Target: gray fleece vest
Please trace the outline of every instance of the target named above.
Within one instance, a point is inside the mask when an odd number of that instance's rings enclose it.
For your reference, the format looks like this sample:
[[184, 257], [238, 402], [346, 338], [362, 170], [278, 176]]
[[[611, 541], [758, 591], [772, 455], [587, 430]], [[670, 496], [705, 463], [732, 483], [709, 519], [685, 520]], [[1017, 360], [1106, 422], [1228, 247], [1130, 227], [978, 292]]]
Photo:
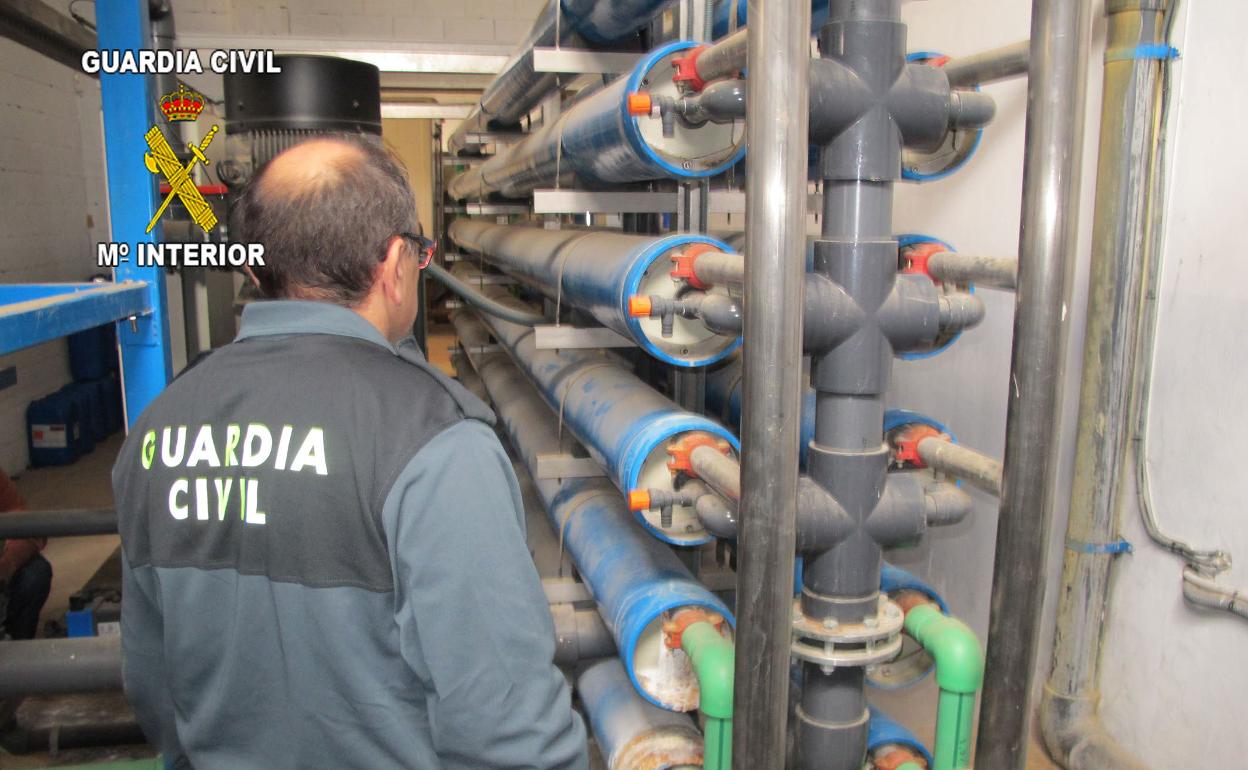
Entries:
[[400, 357], [368, 341], [330, 334], [246, 338], [222, 348], [175, 380], [137, 421], [123, 447], [113, 477], [123, 547], [130, 566], [218, 568], [310, 587], [350, 586], [377, 592], [393, 591], [393, 579], [381, 519], [382, 506], [397, 476], [428, 441], [458, 421], [472, 419], [494, 424], [487, 406], [419, 358]]

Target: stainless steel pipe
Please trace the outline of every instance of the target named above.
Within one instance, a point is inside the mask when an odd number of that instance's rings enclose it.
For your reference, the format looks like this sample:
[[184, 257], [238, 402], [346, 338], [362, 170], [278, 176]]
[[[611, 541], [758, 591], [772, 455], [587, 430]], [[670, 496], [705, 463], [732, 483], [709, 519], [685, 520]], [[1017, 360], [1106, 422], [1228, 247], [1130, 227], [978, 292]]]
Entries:
[[978, 735], [976, 765], [995, 770], [1021, 770], [1025, 767], [1030, 729], [1030, 702], [1045, 590], [1046, 558], [1050, 541], [1056, 445], [1068, 320], [1071, 269], [1076, 247], [1086, 65], [1090, 17], [1088, 0], [1033, 0], [1020, 252], [1001, 502], [996, 546], [985, 681]]
[[810, 3], [806, 0], [755, 0], [749, 3], [748, 51], [747, 140], [751, 153], [751, 172], [747, 178], [746, 305], [744, 309], [742, 497], [740, 507], [737, 600], [738, 616], [733, 765], [738, 770], [784, 767], [786, 753], [796, 515], [802, 387], [802, 295], [805, 276], [809, 95]]

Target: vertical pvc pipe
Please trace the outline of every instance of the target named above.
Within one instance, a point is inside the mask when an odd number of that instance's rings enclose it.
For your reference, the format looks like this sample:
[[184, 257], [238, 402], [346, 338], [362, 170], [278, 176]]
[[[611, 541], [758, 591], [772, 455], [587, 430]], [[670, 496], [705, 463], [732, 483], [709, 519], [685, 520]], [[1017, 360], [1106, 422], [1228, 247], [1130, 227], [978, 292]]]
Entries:
[[1045, 564], [1050, 540], [1055, 452], [1067, 330], [1070, 268], [1076, 251], [1079, 170], [1081, 158], [1086, 59], [1090, 17], [1088, 0], [1037, 0], [1033, 4], [1020, 253], [1002, 488], [987, 646], [987, 669], [977, 744], [977, 764], [996, 770], [1021, 770], [1025, 767], [1030, 729], [1029, 715], [1036, 654], [1045, 590]]
[[[984, 680], [984, 655], [974, 632], [961, 621], [946, 615], [933, 603], [911, 608], [905, 619], [905, 628], [936, 660], [936, 680], [941, 689], [938, 705], [934, 770], [959, 770], [970, 767], [976, 693]], [[987, 764], [980, 767], [996, 767]]]
[[735, 696], [739, 716], [734, 726], [734, 767], [743, 770], [784, 767], [786, 756], [792, 595], [796, 539], [795, 530], [802, 381], [802, 296], [805, 273], [808, 139], [810, 3], [806, 0], [756, 0], [749, 3], [747, 140], [752, 168], [747, 181], [747, 251], [744, 326], [741, 523], [738, 558], [738, 624]]
[[1169, 55], [1165, 35], [1167, 0], [1108, 0], [1108, 22], [1085, 338], [1074, 464], [1051, 673], [1045, 688], [1041, 722], [1046, 748], [1066, 767], [1102, 770], [1141, 770], [1146, 766], [1105, 731], [1098, 714], [1101, 646], [1109, 608], [1111, 572], [1121, 547], [1120, 523], [1121, 495], [1130, 494], [1126, 476], [1130, 418], [1152, 209], [1150, 197], [1157, 151], [1158, 116], [1162, 103], [1162, 57]]
[[730, 770], [732, 751], [734, 652], [734, 645], [709, 623], [699, 622], [690, 625], [682, 634], [682, 647], [689, 656], [698, 678], [700, 692], [699, 709], [705, 719], [704, 764], [705, 770]]

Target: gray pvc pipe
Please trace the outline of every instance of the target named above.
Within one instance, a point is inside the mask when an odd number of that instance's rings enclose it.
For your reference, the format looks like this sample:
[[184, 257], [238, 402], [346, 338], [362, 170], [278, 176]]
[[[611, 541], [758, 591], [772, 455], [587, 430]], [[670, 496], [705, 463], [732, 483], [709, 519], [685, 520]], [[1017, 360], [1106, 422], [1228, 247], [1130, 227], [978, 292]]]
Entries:
[[748, 29], [740, 29], [707, 48], [698, 56], [695, 66], [698, 75], [703, 81], [707, 82], [734, 75], [745, 68], [747, 59]]
[[1018, 260], [1011, 258], [988, 257], [949, 252], [940, 252], [929, 257], [927, 264], [928, 271], [933, 278], [954, 283], [973, 283], [979, 286], [987, 286], [1012, 290], [1016, 289], [1017, 283]]
[[99, 509], [8, 512], [0, 516], [0, 540], [57, 537], [83, 536], [105, 534], [116, 534], [118, 530], [116, 510], [112, 508]]
[[[0, 698], [77, 692], [121, 690], [122, 686], [122, 657], [120, 635], [97, 637], [0, 642]], [[615, 641], [596, 609], [578, 609], [569, 603], [550, 606], [556, 633], [556, 663], [564, 664], [615, 655]]]
[[917, 448], [919, 456], [927, 467], [964, 480], [976, 487], [995, 495], [1000, 496], [1002, 465], [999, 461], [968, 448], [937, 437], [930, 437], [919, 441]]
[[709, 446], [699, 446], [690, 453], [690, 462], [698, 477], [704, 480], [715, 491], [734, 502], [741, 500], [741, 470], [738, 462]]
[[122, 688], [121, 638], [117, 635], [97, 637], [0, 642], [0, 698], [42, 694], [118, 690]]
[[1030, 40], [1025, 40], [1010, 45], [966, 57], [952, 59], [943, 68], [951, 86], [962, 87], [984, 84], [1027, 74], [1030, 56]]
[[593, 608], [579, 609], [572, 604], [555, 604], [550, 606], [555, 629], [556, 647], [554, 662], [560, 665], [569, 665], [582, 661], [616, 655], [616, 647], [614, 638], [597, 610]]

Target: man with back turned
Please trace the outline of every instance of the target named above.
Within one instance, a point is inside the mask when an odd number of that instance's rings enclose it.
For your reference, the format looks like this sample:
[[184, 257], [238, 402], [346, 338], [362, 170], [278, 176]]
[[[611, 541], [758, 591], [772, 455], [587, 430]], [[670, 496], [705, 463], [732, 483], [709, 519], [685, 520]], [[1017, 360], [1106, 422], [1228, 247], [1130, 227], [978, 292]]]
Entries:
[[123, 636], [125, 688], [148, 737], [173, 765], [208, 770], [303, 768], [585, 768], [585, 728], [571, 708], [569, 687], [553, 664], [554, 636], [546, 600], [525, 544], [522, 503], [510, 463], [493, 432], [489, 408], [424, 362], [408, 338], [417, 309], [417, 276], [422, 264], [415, 202], [402, 166], [373, 139], [336, 137], [310, 140], [279, 155], [252, 182], [236, 206], [240, 239], [264, 244], [266, 265], [253, 273], [264, 300], [247, 305], [237, 339], [182, 374], [139, 418], [123, 448], [113, 475], [124, 551]]

